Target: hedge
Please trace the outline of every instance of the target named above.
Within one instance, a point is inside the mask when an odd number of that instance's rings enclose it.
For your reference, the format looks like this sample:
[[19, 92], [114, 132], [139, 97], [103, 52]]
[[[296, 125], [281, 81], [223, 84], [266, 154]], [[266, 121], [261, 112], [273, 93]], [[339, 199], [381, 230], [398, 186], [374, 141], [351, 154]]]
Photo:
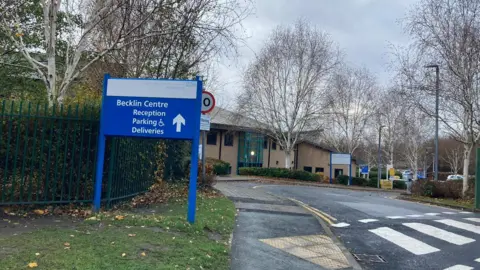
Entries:
[[[377, 179], [370, 179], [368, 180], [364, 178], [354, 177], [352, 177], [352, 185], [357, 186], [372, 187], [377, 188]], [[406, 183], [404, 181], [400, 180], [394, 180], [393, 183], [393, 188], [396, 189], [406, 189], [407, 187]], [[350, 176], [342, 175], [336, 178], [336, 180], [338, 184], [348, 185], [349, 177]]]
[[263, 176], [267, 177], [280, 178], [293, 179], [307, 181], [321, 181], [321, 175], [316, 174], [308, 172], [301, 170], [292, 170], [284, 168], [268, 168], [248, 167], [239, 168], [239, 174], [242, 175]]
[[[462, 198], [463, 181], [442, 181], [422, 180], [418, 180], [413, 182], [412, 189], [412, 194], [421, 196], [425, 196], [435, 198], [443, 198], [458, 199]], [[465, 195], [465, 199], [470, 199], [474, 198], [475, 183], [475, 179], [469, 179], [468, 182], [469, 188]]]

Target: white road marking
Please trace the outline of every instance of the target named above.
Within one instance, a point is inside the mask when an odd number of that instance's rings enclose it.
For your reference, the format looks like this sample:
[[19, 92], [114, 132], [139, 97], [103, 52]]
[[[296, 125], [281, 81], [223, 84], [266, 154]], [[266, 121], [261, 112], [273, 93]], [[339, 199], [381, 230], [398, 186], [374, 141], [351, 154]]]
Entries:
[[449, 219], [445, 219], [443, 220], [434, 220], [437, 222], [450, 226], [468, 231], [478, 234], [480, 234], [480, 226], [478, 226], [454, 220]]
[[359, 220], [359, 222], [363, 223], [367, 223], [379, 221], [376, 219], [361, 219], [363, 220]]
[[474, 269], [473, 267], [462, 265], [457, 265], [450, 267], [443, 270], [470, 270]]
[[392, 219], [402, 219], [405, 217], [401, 216], [388, 216], [385, 218]]
[[480, 258], [479, 258], [474, 261], [479, 262], [480, 262]]
[[469, 238], [453, 233], [428, 225], [420, 223], [404, 223], [402, 224], [406, 226], [422, 233], [439, 239], [457, 245], [462, 245], [474, 242], [476, 240]]
[[475, 222], [480, 222], [480, 218], [465, 218], [463, 219]]
[[440, 250], [416, 239], [396, 231], [390, 228], [386, 227], [380, 227], [380, 228], [369, 230], [371, 232], [395, 244], [416, 255], [422, 255], [440, 251]]
[[441, 213], [425, 213], [425, 215], [430, 216], [436, 216], [440, 214]]
[[414, 218], [421, 217], [424, 215], [413, 214], [415, 215], [407, 215], [407, 217], [413, 217]]
[[443, 214], [452, 215], [457, 214], [457, 212], [442, 212]]
[[464, 211], [458, 213], [465, 214], [472, 214], [472, 212]]
[[333, 224], [331, 226], [339, 228], [342, 228], [350, 226], [350, 224], [342, 222], [341, 223]]

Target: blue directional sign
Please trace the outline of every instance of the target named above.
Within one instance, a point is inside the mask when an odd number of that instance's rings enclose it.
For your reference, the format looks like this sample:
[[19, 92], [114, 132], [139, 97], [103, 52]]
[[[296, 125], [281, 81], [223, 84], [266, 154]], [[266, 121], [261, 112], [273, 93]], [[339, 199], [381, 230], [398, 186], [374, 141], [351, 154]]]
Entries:
[[369, 173], [369, 169], [368, 165], [365, 165], [361, 167], [361, 174], [368, 174]]
[[94, 203], [94, 208], [97, 212], [100, 207], [104, 157], [106, 136], [147, 137], [151, 138], [192, 140], [191, 163], [188, 203], [188, 221], [193, 223], [195, 218], [198, 165], [198, 156], [202, 95], [202, 82], [199, 77], [195, 80], [124, 79], [111, 78], [106, 74], [104, 81], [103, 98], [102, 102], [96, 173]]
[[200, 117], [200, 112], [196, 110], [197, 96], [197, 81], [162, 80], [131, 79], [108, 79], [104, 102], [103, 103], [103, 131], [106, 136], [133, 136], [178, 139], [193, 139], [198, 132], [196, 125]]

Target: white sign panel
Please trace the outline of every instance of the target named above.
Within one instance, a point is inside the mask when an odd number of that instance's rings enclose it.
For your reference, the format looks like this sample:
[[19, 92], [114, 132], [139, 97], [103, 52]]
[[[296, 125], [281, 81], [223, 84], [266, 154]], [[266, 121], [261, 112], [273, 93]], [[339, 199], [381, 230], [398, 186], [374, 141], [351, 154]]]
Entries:
[[331, 161], [332, 165], [350, 165], [351, 159], [351, 158], [350, 154], [342, 154], [332, 153]]
[[199, 144], [198, 155], [199, 159], [201, 159], [202, 155], [202, 148], [203, 150], [202, 144]]
[[211, 120], [210, 116], [206, 115], [201, 115], [200, 128], [201, 131], [209, 131], [210, 129], [210, 124]]

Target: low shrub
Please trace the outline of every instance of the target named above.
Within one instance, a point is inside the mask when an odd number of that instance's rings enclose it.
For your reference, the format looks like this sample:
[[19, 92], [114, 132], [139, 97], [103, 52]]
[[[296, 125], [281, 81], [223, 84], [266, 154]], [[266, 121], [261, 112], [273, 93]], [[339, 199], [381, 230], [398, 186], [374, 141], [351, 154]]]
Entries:
[[[413, 182], [412, 187], [412, 193], [415, 195], [430, 197], [435, 198], [443, 198], [458, 199], [462, 198], [463, 181], [442, 181], [422, 180], [418, 180]], [[474, 179], [469, 179], [469, 188], [465, 194], [465, 199], [469, 199], [474, 198], [474, 192], [475, 186]]]
[[231, 166], [229, 162], [223, 161], [218, 159], [208, 158], [206, 160], [206, 164], [211, 164], [213, 167], [213, 171], [215, 175], [223, 176], [224, 175], [229, 175], [231, 172]]
[[[368, 180], [364, 178], [356, 177], [352, 177], [352, 183], [350, 184], [357, 186], [367, 186], [368, 184]], [[349, 179], [350, 177], [346, 175], [341, 175], [336, 178], [338, 184], [348, 185]]]
[[268, 177], [278, 178], [293, 179], [307, 181], [316, 181], [318, 182], [322, 180], [321, 175], [299, 170], [292, 170], [284, 168], [268, 168], [248, 167], [239, 168], [239, 174], [242, 175], [263, 176]]
[[393, 183], [393, 188], [396, 189], [400, 189], [405, 190], [407, 189], [407, 185], [405, 181], [399, 180], [394, 180]]

